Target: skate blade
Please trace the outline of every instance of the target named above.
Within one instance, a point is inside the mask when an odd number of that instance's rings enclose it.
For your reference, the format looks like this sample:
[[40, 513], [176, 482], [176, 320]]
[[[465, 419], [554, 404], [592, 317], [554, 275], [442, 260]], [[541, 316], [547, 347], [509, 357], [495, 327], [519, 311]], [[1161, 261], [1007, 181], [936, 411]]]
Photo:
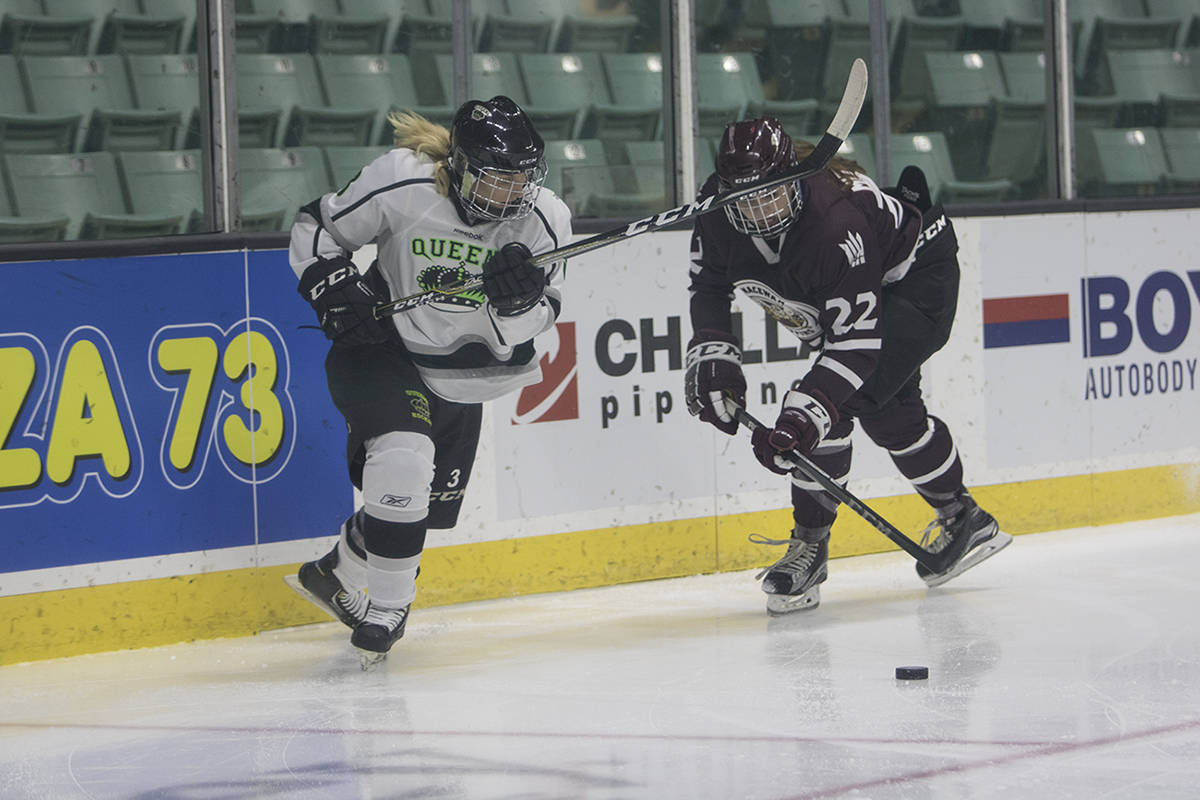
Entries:
[[336, 621], [340, 621], [339, 617], [319, 598], [307, 590], [299, 580], [298, 575], [292, 574], [284, 575], [284, 582], [298, 594]]
[[820, 602], [819, 586], [815, 586], [800, 595], [786, 595], [768, 594], [767, 601], [767, 612], [773, 616], [778, 616], [804, 610], [816, 609]]
[[365, 672], [374, 671], [380, 664], [386, 660], [388, 654], [385, 652], [382, 653], [378, 652], [358, 649], [360, 664], [360, 669]]
[[964, 558], [951, 570], [945, 573], [929, 576], [923, 579], [930, 588], [935, 587], [943, 584], [994, 555], [1012, 542], [1012, 536], [1002, 531], [998, 531], [994, 536], [979, 546]]

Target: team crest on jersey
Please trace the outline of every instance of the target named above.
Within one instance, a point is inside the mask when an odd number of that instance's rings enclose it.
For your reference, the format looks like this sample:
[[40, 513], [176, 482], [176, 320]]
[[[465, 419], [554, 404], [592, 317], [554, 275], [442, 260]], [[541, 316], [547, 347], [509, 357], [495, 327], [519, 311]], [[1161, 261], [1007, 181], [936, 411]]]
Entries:
[[812, 343], [821, 337], [822, 332], [819, 322], [819, 310], [811, 305], [782, 297], [777, 291], [760, 282], [747, 280], [735, 282], [735, 286], [781, 324], [801, 340]]
[[[440, 265], [432, 265], [421, 271], [417, 277], [417, 282], [423, 291], [443, 292], [447, 287], [451, 287], [456, 283], [470, 278], [472, 274], [462, 267], [448, 267]], [[460, 312], [473, 311], [486, 302], [486, 296], [480, 288], [458, 293], [445, 293], [428, 305], [443, 311]]]

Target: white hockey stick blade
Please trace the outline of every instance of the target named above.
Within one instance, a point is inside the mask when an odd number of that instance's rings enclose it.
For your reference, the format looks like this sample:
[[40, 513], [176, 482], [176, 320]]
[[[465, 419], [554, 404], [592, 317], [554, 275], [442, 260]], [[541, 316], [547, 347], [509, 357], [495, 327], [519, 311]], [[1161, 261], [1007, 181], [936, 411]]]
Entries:
[[942, 585], [994, 555], [1011, 543], [1013, 537], [1009, 534], [999, 530], [992, 538], [979, 545], [962, 559], [949, 571], [924, 578], [925, 583], [931, 588]]
[[[831, 123], [810, 154], [793, 167], [772, 177], [720, 195], [711, 195], [561, 247], [538, 255], [531, 259], [532, 264], [541, 266], [581, 255], [642, 234], [673, 226], [692, 218], [722, 208], [754, 193], [813, 175], [826, 168], [853, 128], [862, 108], [868, 87], [867, 64], [859, 57], [852, 64], [842, 98]], [[482, 278], [476, 274], [438, 290], [430, 290], [378, 305], [373, 314], [379, 320], [434, 302], [441, 297], [476, 290], [482, 286]]]

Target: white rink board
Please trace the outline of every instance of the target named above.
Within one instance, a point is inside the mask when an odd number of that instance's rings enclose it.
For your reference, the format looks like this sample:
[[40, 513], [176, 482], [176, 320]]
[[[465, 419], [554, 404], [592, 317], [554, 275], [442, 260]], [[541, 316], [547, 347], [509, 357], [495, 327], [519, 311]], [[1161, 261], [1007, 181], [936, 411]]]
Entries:
[[[1192, 390], [1096, 400], [1084, 398], [1087, 370], [1127, 363], [1195, 360], [1200, 354], [1200, 300], [1186, 273], [1200, 270], [1189, 232], [1200, 225], [1198, 210], [1158, 211], [955, 219], [962, 275], [958, 313], [951, 340], [923, 369], [923, 390], [931, 411], [951, 425], [970, 486], [1200, 461], [1200, 425], [1192, 421], [1200, 394]], [[759, 467], [752, 457], [747, 433], [728, 438], [687, 414], [683, 397], [683, 357], [690, 334], [687, 290], [689, 232], [650, 233], [577, 257], [568, 264], [560, 323], [574, 327], [574, 352], [550, 332], [538, 344], [553, 357], [545, 382], [518, 415], [519, 392], [486, 405], [479, 455], [458, 527], [429, 538], [431, 547], [783, 508], [789, 504], [787, 484]], [[1188, 335], [1173, 353], [1152, 353], [1134, 332], [1129, 349], [1116, 357], [1083, 358], [1082, 279], [1113, 275], [1137, 290], [1148, 274], [1170, 270], [1188, 285], [1191, 304]], [[1070, 340], [1064, 343], [984, 349], [983, 300], [1053, 294], [1069, 295]], [[762, 384], [775, 383], [778, 396], [807, 370], [809, 361], [780, 355], [799, 344], [780, 328], [771, 348], [762, 310], [740, 295], [745, 350], [762, 353], [759, 363], [746, 366], [749, 410], [764, 421], [774, 420], [775, 405], [762, 403]], [[851, 489], [865, 499], [911, 492], [884, 453], [856, 429]], [[577, 381], [577, 413], [551, 421], [537, 421], [568, 389], [572, 375]], [[1156, 323], [1166, 331], [1173, 323], [1161, 298], [1154, 306]], [[365, 266], [373, 255], [367, 248], [355, 258]]]

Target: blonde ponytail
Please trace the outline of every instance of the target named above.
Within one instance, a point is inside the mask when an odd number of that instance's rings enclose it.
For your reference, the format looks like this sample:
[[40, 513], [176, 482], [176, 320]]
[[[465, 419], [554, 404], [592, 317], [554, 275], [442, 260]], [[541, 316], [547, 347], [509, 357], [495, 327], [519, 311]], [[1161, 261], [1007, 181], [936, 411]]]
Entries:
[[[834, 156], [827, 168], [844, 188], [849, 189], [853, 183], [855, 173], [866, 174], [866, 170], [854, 160], [840, 156]], [[800, 161], [816, 149], [813, 143], [803, 140], [795, 140], [794, 147], [796, 158]]]
[[395, 146], [412, 150], [419, 156], [424, 156], [435, 163], [435, 186], [440, 194], [448, 197], [450, 188], [449, 151], [450, 133], [448, 129], [431, 121], [419, 114], [409, 111], [390, 111], [387, 117], [388, 123], [392, 126]]

